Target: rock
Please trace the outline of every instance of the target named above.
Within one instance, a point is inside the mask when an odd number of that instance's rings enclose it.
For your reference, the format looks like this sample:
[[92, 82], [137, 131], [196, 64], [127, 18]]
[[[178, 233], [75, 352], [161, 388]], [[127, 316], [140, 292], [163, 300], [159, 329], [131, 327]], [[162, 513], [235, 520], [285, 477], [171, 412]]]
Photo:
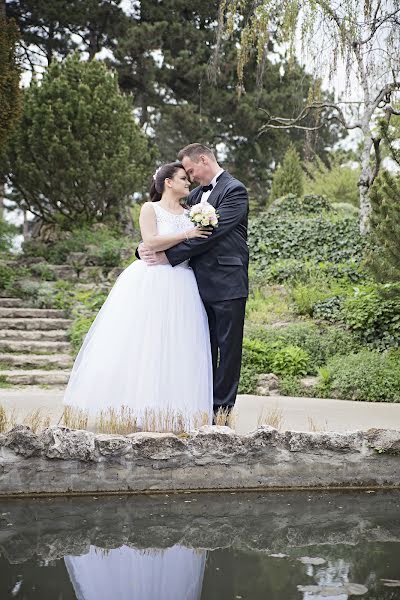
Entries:
[[194, 432], [188, 443], [188, 447], [192, 454], [196, 459], [201, 458], [206, 460], [206, 462], [215, 462], [216, 459], [225, 464], [237, 461], [237, 455], [244, 455], [247, 451], [245, 446], [242, 442], [241, 437], [230, 428], [226, 426], [205, 425]]
[[395, 455], [400, 454], [400, 431], [393, 430], [375, 429], [375, 428], [367, 431], [365, 435], [368, 445], [380, 453], [392, 454]]
[[300, 380], [300, 383], [303, 388], [307, 389], [311, 389], [315, 387], [318, 383], [318, 377], [314, 377], [310, 376], [311, 377], [306, 377]]
[[107, 276], [107, 279], [110, 281], [115, 281], [118, 277], [124, 270], [124, 268], [122, 267], [114, 267], [114, 268], [110, 270]]
[[243, 442], [250, 451], [259, 448], [269, 446], [276, 446], [280, 440], [280, 434], [278, 430], [268, 425], [262, 425], [255, 430], [243, 436]]
[[295, 452], [301, 451], [318, 450], [345, 452], [361, 452], [363, 445], [363, 433], [359, 431], [355, 432], [344, 433], [330, 432], [286, 432], [285, 437], [290, 451]]
[[256, 392], [257, 395], [264, 395], [266, 396], [276, 394], [278, 393], [279, 381], [278, 377], [272, 373], [264, 374], [259, 375], [257, 383]]
[[12, 450], [17, 454], [27, 457], [29, 457], [41, 454], [44, 446], [42, 441], [37, 434], [34, 433], [29, 427], [22, 425], [17, 425], [4, 436], [4, 445]]
[[131, 440], [134, 456], [146, 459], [157, 460], [164, 460], [173, 459], [184, 454], [187, 449], [187, 441], [171, 433], [143, 432], [139, 432], [128, 435], [127, 438]]
[[300, 557], [298, 560], [303, 563], [303, 564], [316, 566], [321, 565], [326, 563], [326, 560], [322, 558], [318, 557], [313, 557], [303, 556], [305, 557]]
[[47, 458], [57, 458], [65, 460], [71, 459], [73, 460], [90, 461], [94, 459], [95, 449], [95, 434], [84, 430], [71, 430], [67, 428], [54, 426], [46, 429], [40, 436], [45, 448], [45, 454]]
[[132, 444], [130, 439], [124, 436], [111, 434], [97, 434], [95, 438], [95, 446], [99, 453], [103, 456], [122, 456], [127, 454], [132, 448]]
[[307, 585], [303, 586], [298, 584], [297, 588], [299, 591], [312, 595], [310, 596], [316, 595], [320, 598], [326, 597], [329, 598], [337, 596], [348, 595], [362, 595], [368, 592], [368, 588], [360, 584], [345, 583], [340, 585]]

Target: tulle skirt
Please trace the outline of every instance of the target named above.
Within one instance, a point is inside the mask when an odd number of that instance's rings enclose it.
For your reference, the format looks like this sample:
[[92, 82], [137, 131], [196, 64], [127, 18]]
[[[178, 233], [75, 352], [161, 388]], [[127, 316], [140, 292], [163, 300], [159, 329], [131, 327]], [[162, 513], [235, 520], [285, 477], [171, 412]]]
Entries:
[[206, 551], [199, 551], [177, 545], [163, 550], [141, 550], [125, 546], [107, 551], [91, 546], [88, 554], [81, 556], [65, 556], [64, 561], [78, 600], [109, 600], [113, 598], [120, 600], [200, 600], [206, 559]]
[[64, 404], [85, 411], [92, 416], [113, 409], [117, 411], [123, 407], [128, 408], [137, 417], [139, 426], [161, 414], [161, 421], [168, 420], [172, 415], [184, 417], [186, 430], [212, 420], [212, 365], [207, 316], [201, 300], [193, 271], [186, 265], [174, 267], [167, 265], [150, 267], [140, 260], [131, 264], [119, 277], [87, 334], [74, 364], [64, 398]]

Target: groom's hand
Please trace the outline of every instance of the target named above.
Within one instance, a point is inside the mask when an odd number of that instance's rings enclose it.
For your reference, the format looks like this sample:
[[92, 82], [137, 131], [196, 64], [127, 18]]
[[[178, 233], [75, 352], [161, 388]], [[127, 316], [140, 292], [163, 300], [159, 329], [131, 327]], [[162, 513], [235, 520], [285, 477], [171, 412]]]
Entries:
[[146, 248], [145, 244], [141, 243], [138, 248], [138, 252], [140, 259], [144, 261], [148, 266], [154, 266], [166, 264], [170, 264], [164, 252], [155, 252]]

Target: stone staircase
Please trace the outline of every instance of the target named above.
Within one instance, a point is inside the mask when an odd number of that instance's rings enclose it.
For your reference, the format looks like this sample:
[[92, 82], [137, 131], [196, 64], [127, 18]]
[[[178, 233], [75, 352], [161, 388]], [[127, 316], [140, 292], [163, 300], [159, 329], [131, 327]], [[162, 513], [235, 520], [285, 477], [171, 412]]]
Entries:
[[67, 383], [72, 363], [67, 333], [71, 320], [65, 318], [64, 311], [52, 309], [40, 309], [27, 307], [22, 299], [0, 297], [0, 383], [17, 386], [28, 385], [63, 386]]

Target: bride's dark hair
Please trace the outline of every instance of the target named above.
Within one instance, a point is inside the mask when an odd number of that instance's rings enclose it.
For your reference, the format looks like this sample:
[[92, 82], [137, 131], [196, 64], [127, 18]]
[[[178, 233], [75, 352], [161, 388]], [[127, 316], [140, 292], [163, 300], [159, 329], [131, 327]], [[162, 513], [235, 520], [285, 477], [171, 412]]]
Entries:
[[165, 179], [172, 178], [179, 169], [183, 169], [182, 163], [178, 162], [169, 163], [162, 165], [158, 168], [153, 176], [153, 178], [149, 193], [151, 202], [155, 202], [160, 200], [164, 189], [164, 185]]

